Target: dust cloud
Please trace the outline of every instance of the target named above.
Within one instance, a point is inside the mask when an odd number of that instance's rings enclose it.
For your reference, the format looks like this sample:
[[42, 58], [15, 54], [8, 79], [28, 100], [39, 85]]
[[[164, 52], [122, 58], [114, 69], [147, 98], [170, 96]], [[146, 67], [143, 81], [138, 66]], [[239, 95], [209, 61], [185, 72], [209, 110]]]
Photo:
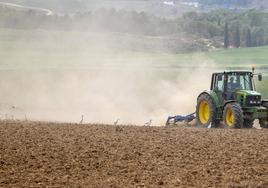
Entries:
[[112, 124], [119, 118], [119, 124], [132, 124], [143, 125], [152, 119], [152, 125], [164, 125], [168, 115], [187, 114], [195, 111], [196, 99], [200, 92], [209, 88], [212, 69], [214, 63], [203, 57], [196, 56], [190, 61], [196, 64], [188, 64], [177, 59], [175, 63], [157, 61], [157, 54], [151, 53], [145, 56], [118, 50], [111, 49], [107, 37], [96, 39], [73, 36], [56, 35], [54, 37], [48, 36], [39, 39], [37, 34], [32, 45], [25, 47], [23, 41], [25, 37], [21, 37], [17, 46], [6, 52], [6, 58], [2, 60], [0, 79], [0, 112], [1, 118], [13, 119], [70, 122], [80, 122], [83, 115], [83, 123], [103, 123]]

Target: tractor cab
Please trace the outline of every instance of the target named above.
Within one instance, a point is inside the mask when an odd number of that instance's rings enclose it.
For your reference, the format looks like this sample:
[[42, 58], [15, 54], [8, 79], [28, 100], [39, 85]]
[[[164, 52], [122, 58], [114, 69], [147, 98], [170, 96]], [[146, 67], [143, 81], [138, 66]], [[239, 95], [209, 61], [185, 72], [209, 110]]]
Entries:
[[240, 91], [246, 91], [254, 95], [260, 95], [259, 93], [255, 92], [255, 88], [253, 80], [253, 73], [251, 72], [225, 72], [221, 73], [215, 73], [212, 75], [211, 90], [216, 92], [221, 101], [235, 100], [237, 92]]

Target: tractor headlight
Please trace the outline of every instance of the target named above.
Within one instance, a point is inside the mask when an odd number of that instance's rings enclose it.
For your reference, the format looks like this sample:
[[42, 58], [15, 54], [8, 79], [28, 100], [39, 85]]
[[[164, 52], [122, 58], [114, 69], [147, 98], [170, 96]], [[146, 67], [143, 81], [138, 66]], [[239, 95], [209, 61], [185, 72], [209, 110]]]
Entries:
[[259, 96], [248, 96], [247, 98], [247, 102], [249, 105], [256, 106], [261, 105], [261, 97]]
[[250, 104], [257, 104], [257, 101], [250, 100]]
[[258, 101], [252, 100], [251, 99], [250, 104], [261, 104], [261, 101]]

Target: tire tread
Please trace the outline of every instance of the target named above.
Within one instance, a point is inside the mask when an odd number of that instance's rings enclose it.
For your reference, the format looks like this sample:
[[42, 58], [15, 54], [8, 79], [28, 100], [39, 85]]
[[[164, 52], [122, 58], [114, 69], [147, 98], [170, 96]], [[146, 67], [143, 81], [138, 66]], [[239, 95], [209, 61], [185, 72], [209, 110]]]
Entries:
[[228, 108], [232, 108], [233, 111], [235, 115], [235, 122], [233, 124], [232, 128], [241, 128], [243, 127], [244, 119], [243, 111], [241, 107], [238, 103], [229, 103], [225, 106], [223, 116], [224, 122], [224, 126], [227, 127], [228, 127], [228, 126], [225, 121], [226, 112]]
[[[201, 94], [197, 99], [196, 114], [197, 123], [197, 126], [201, 127], [205, 127], [207, 128], [211, 123], [211, 127], [217, 127], [218, 123], [219, 123], [216, 118], [217, 113], [216, 109], [216, 105], [215, 105], [213, 100], [209, 94], [205, 93]], [[201, 101], [205, 100], [208, 102], [208, 103], [210, 107], [211, 111], [210, 113], [211, 113], [210, 121], [205, 125], [203, 125], [200, 121], [198, 117], [199, 117], [199, 106], [201, 102]]]

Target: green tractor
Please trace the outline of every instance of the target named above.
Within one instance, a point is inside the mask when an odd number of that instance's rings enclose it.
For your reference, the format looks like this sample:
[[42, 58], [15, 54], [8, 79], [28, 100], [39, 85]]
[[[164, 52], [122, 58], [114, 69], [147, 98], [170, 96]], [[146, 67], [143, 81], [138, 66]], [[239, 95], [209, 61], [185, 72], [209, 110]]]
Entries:
[[[259, 119], [260, 125], [263, 128], [268, 128], [268, 100], [263, 100], [260, 93], [257, 92], [255, 88], [254, 79], [254, 68], [252, 72], [244, 71], [235, 71], [229, 72], [213, 73], [211, 82], [211, 86], [210, 91], [205, 91], [200, 94], [197, 99], [196, 114], [197, 126], [204, 127], [219, 127], [223, 125], [226, 128], [252, 128], [255, 119]], [[262, 75], [258, 73], [258, 80], [262, 82]]]

